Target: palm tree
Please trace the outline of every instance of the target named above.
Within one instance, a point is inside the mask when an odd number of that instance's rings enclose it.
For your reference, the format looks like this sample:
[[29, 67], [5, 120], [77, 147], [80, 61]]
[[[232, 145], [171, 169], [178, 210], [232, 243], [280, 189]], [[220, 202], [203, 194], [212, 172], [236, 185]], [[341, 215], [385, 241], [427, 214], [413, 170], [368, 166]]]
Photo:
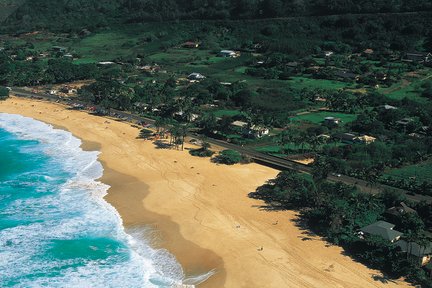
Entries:
[[210, 149], [211, 148], [211, 144], [208, 142], [203, 140], [202, 144], [201, 146], [204, 151], [206, 151]]
[[180, 135], [181, 150], [183, 151], [184, 147], [184, 144], [185, 138], [189, 132], [190, 126], [189, 124], [182, 124], [184, 125], [180, 125], [179, 133]]

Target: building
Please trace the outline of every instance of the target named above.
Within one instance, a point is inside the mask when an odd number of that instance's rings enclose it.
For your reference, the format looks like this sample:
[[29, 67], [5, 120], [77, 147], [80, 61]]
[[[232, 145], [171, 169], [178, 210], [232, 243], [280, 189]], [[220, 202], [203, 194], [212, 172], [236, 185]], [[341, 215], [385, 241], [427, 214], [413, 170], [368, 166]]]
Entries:
[[426, 63], [432, 62], [432, 53], [424, 52], [412, 52], [410, 53], [406, 53], [406, 54], [403, 60], [407, 62]]
[[198, 81], [202, 80], [206, 78], [205, 76], [199, 73], [194, 72], [189, 75], [188, 75], [187, 79], [191, 81]]
[[231, 50], [221, 50], [218, 54], [218, 56], [223, 57], [230, 58], [234, 58], [240, 56], [239, 53]]
[[414, 213], [414, 214], [418, 213], [413, 209], [409, 207], [403, 202], [402, 201], [399, 205], [389, 208], [386, 212], [387, 214], [396, 216], [400, 216], [406, 214]]
[[233, 126], [239, 128], [244, 128], [248, 126], [248, 123], [243, 121], [235, 121], [230, 124]]
[[325, 125], [336, 126], [340, 124], [341, 120], [340, 118], [330, 117], [325, 117], [324, 119], [324, 123]]
[[199, 43], [198, 42], [188, 41], [184, 43], [183, 42], [182, 47], [191, 49], [196, 48], [200, 47], [199, 46]]
[[353, 144], [355, 141], [356, 135], [351, 133], [340, 133], [333, 135], [333, 138], [338, 140], [344, 143], [349, 144]]
[[357, 80], [359, 79], [359, 75], [356, 74], [348, 71], [338, 71], [334, 73], [334, 75], [335, 77], [343, 80]]
[[403, 233], [392, 229], [396, 226], [395, 225], [384, 221], [378, 221], [374, 223], [364, 227], [360, 229], [359, 235], [362, 239], [368, 236], [377, 236], [381, 237], [390, 242], [393, 243], [399, 240]]
[[372, 55], [374, 52], [374, 50], [370, 48], [366, 49], [363, 51], [363, 54], [368, 55]]
[[59, 46], [53, 46], [52, 49], [52, 51], [59, 53], [65, 53], [67, 50], [67, 48]]
[[116, 63], [109, 61], [100, 61], [102, 62], [98, 62], [97, 65], [97, 66], [102, 67], [106, 67], [111, 66], [116, 64]]
[[386, 104], [379, 107], [381, 108], [379, 109], [384, 110], [395, 110], [399, 109], [397, 107]]
[[371, 144], [371, 143], [375, 142], [376, 138], [368, 135], [363, 135], [356, 137], [354, 140], [355, 143], [367, 144]]
[[323, 51], [322, 55], [325, 57], [329, 57], [333, 55], [335, 53], [332, 51]]
[[401, 202], [401, 203], [397, 205], [386, 210], [385, 215], [387, 219], [397, 224], [404, 215], [412, 213], [413, 214], [417, 214], [417, 212], [413, 209], [409, 207], [403, 202]]
[[240, 128], [243, 135], [244, 136], [257, 138], [261, 138], [266, 135], [268, 135], [270, 131], [268, 128], [257, 125], [253, 125], [249, 126], [247, 122], [241, 121], [235, 121], [230, 124], [235, 128]]
[[406, 127], [407, 126], [411, 123], [415, 121], [414, 120], [413, 118], [404, 118], [398, 121], [396, 121], [396, 124], [402, 127]]
[[407, 242], [403, 240], [401, 240], [396, 242], [396, 246], [400, 247], [401, 251], [408, 254], [408, 258], [414, 263], [419, 266], [423, 266], [429, 263], [431, 259], [432, 253], [432, 243], [429, 242], [426, 246], [423, 246], [418, 244], [414, 242]]

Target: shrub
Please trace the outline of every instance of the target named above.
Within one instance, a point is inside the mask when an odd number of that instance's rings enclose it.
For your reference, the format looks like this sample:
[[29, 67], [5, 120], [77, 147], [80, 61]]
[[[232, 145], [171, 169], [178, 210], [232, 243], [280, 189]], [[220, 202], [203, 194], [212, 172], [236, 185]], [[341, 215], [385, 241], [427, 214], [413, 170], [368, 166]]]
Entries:
[[192, 156], [203, 157], [211, 157], [214, 153], [213, 151], [206, 149], [202, 148], [198, 148], [200, 149], [194, 149], [189, 151], [189, 152]]
[[3, 100], [9, 97], [9, 89], [5, 87], [1, 86], [0, 87], [0, 100]]
[[234, 150], [222, 150], [213, 160], [214, 162], [223, 164], [232, 165], [238, 163], [242, 161], [242, 155], [238, 152]]

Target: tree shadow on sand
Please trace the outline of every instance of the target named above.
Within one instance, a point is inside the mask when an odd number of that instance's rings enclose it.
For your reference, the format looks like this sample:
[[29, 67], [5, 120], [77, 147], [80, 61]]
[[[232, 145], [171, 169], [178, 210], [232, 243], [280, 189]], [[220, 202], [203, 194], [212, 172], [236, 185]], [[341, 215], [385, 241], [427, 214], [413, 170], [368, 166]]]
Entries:
[[394, 284], [398, 283], [394, 280], [389, 278], [385, 275], [372, 274], [371, 276], [374, 281], [380, 282], [384, 284], [394, 283]]
[[152, 143], [156, 146], [157, 149], [171, 149], [172, 147], [173, 146], [169, 143], [165, 142], [161, 140], [157, 140]]

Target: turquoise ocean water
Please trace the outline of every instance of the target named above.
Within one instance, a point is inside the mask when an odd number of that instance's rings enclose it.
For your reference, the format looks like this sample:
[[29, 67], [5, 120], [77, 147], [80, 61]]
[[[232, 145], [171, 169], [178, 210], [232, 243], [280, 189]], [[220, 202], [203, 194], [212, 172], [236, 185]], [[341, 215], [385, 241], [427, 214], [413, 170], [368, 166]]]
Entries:
[[121, 219], [115, 209], [102, 199], [109, 187], [97, 181], [104, 171], [97, 159], [98, 152], [82, 151], [80, 147], [81, 141], [68, 132], [54, 128], [47, 124], [17, 115], [0, 113], [0, 287], [157, 287], [190, 287], [208, 278], [211, 274], [185, 278], [182, 269], [173, 256], [163, 249], [152, 249], [143, 238], [144, 228], [125, 231], [122, 225]]

